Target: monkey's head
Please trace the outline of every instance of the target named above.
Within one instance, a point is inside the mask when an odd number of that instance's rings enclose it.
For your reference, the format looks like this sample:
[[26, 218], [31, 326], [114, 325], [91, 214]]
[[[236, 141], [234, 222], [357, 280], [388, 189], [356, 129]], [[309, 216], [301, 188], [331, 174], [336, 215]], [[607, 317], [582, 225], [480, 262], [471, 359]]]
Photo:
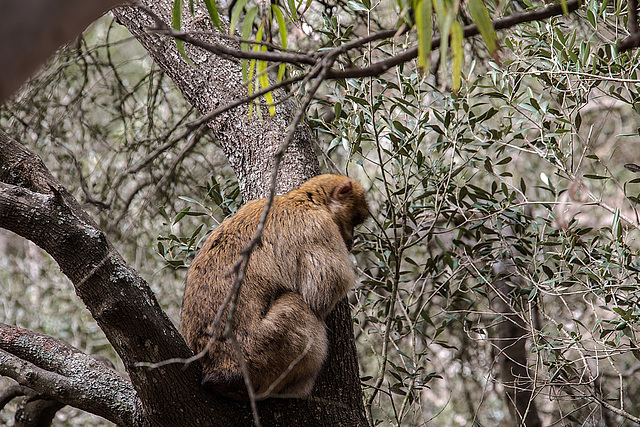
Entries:
[[354, 180], [345, 176], [330, 174], [324, 174], [312, 178], [301, 187], [314, 202], [320, 202], [325, 204], [331, 214], [334, 221], [337, 225], [348, 249], [351, 250], [353, 246], [353, 241], [354, 227], [364, 222], [369, 213], [369, 211], [363, 188]]

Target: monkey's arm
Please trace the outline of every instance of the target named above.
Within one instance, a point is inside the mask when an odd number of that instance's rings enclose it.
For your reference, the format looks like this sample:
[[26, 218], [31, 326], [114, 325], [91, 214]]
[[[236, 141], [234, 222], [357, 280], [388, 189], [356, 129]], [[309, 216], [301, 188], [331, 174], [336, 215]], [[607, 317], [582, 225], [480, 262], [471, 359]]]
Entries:
[[299, 254], [298, 265], [298, 275], [299, 291], [309, 306], [323, 320], [328, 314], [353, 286], [355, 282], [355, 271], [346, 246], [335, 224], [326, 221], [323, 228], [310, 229], [308, 240], [313, 243], [309, 250]]

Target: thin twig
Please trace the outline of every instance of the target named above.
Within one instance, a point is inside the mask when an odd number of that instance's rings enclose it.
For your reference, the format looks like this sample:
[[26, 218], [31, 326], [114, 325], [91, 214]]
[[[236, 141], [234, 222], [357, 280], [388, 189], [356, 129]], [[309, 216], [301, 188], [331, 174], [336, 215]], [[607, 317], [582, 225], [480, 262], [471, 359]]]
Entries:
[[252, 411], [253, 419], [256, 427], [261, 427], [261, 425], [257, 409], [256, 402], [256, 397], [250, 377], [248, 367], [245, 360], [240, 346], [235, 335], [236, 334], [231, 334], [230, 339], [235, 352], [239, 362], [243, 375]]
[[310, 338], [305, 348], [301, 354], [296, 357], [288, 366], [286, 370], [281, 373], [279, 377], [270, 384], [266, 391], [257, 396], [259, 399], [269, 397], [270, 394], [275, 388], [293, 369], [309, 352], [314, 340]]
[[267, 93], [292, 84], [304, 79], [306, 75], [302, 74], [276, 83], [266, 88], [240, 99], [226, 105], [218, 108], [187, 124], [186, 127], [193, 129], [225, 112], [241, 105], [249, 102]]

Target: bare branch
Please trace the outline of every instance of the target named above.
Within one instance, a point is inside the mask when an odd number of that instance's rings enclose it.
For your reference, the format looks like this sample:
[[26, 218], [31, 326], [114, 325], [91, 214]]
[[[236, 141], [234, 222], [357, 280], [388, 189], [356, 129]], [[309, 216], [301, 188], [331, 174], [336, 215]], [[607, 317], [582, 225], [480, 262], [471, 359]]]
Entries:
[[[171, 29], [165, 24], [151, 11], [145, 9], [154, 19], [158, 25], [157, 31], [202, 48], [222, 57], [227, 58], [253, 59], [285, 63], [315, 65], [327, 57], [336, 55], [377, 40], [394, 36], [404, 30], [383, 30], [370, 35], [347, 43], [322, 53], [302, 54], [267, 52], [248, 50], [235, 49], [214, 43], [208, 43], [193, 37], [190, 33], [181, 32]], [[417, 56], [418, 47], [415, 46], [399, 54], [364, 68], [351, 68], [344, 70], [331, 70], [326, 73], [326, 78], [333, 79], [376, 76], [399, 64], [412, 60]], [[495, 30], [506, 29], [527, 22], [538, 21], [563, 14], [562, 4], [555, 4], [543, 9], [515, 14], [505, 18], [493, 21]], [[469, 38], [479, 34], [478, 26], [474, 24], [464, 27], [464, 38]], [[569, 12], [577, 10], [580, 5], [580, 0], [571, 0], [566, 5]], [[433, 37], [432, 42], [432, 49], [439, 48], [441, 41], [441, 37]]]
[[30, 396], [36, 394], [34, 390], [28, 387], [16, 384], [5, 389], [0, 395], [0, 411], [12, 400], [17, 397], [22, 396]]

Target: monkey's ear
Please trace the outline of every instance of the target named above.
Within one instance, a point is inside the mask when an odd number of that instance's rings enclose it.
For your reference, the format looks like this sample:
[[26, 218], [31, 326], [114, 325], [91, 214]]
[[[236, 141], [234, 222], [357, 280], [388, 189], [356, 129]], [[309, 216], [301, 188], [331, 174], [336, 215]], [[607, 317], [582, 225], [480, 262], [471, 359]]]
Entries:
[[340, 202], [344, 201], [349, 195], [353, 191], [353, 186], [351, 180], [345, 180], [337, 186], [335, 188], [332, 195], [333, 199]]

